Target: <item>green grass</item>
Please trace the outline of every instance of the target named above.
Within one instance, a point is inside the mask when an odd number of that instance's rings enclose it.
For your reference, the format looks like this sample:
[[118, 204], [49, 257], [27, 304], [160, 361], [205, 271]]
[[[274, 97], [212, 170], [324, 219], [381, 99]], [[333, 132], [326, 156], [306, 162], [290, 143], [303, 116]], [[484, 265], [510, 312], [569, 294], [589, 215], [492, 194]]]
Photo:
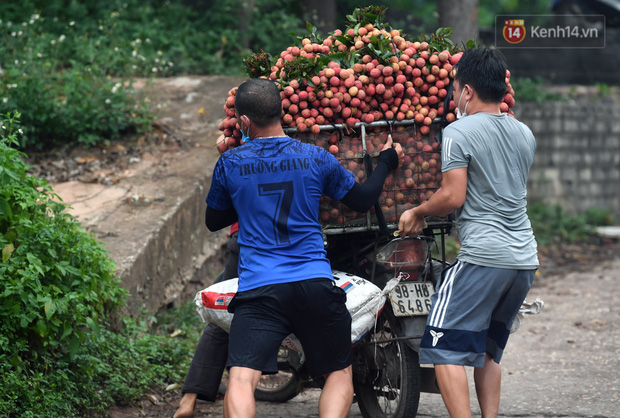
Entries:
[[574, 243], [583, 243], [591, 241], [595, 234], [595, 226], [615, 225], [615, 220], [610, 210], [606, 209], [592, 208], [583, 213], [573, 216], [569, 215], [559, 204], [550, 204], [540, 201], [528, 204], [528, 213], [536, 239], [539, 245], [543, 246], [555, 244]]

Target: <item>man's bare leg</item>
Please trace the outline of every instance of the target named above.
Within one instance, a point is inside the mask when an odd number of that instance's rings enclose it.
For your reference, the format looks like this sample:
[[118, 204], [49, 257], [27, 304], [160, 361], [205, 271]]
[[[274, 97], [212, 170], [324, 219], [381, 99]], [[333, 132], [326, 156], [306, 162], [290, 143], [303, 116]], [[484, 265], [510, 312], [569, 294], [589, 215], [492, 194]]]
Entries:
[[243, 367], [231, 367], [229, 371], [229, 377], [228, 388], [224, 400], [224, 418], [247, 418], [254, 417], [256, 413], [256, 407], [254, 397], [254, 391], [257, 386], [261, 375], [261, 371]]
[[485, 358], [485, 363], [483, 368], [476, 368], [474, 371], [474, 377], [477, 396], [483, 418], [492, 418], [497, 416], [499, 408], [501, 384], [501, 366], [493, 360], [491, 356], [487, 354]]
[[471, 413], [469, 399], [469, 389], [466, 372], [464, 366], [456, 365], [435, 365], [435, 371], [439, 388], [444, 402], [447, 408], [451, 418], [471, 418]]
[[173, 418], [183, 418], [192, 417], [193, 415], [197, 397], [197, 393], [185, 393], [181, 399], [179, 407], [173, 416]]
[[332, 372], [326, 376], [326, 380], [319, 400], [319, 416], [322, 418], [342, 418], [346, 417], [350, 410], [353, 399], [352, 366]]

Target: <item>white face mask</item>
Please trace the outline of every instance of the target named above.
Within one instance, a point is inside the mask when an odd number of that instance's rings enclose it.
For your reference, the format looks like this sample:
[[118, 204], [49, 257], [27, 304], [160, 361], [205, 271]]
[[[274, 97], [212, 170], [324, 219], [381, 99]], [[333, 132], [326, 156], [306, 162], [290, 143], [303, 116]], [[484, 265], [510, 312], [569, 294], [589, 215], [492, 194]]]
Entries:
[[459, 98], [459, 100], [457, 104], [456, 114], [456, 118], [459, 119], [463, 118], [463, 117], [467, 116], [466, 110], [469, 102], [469, 100], [466, 102], [464, 110], [461, 114], [461, 112], [459, 107], [462, 96], [464, 92], [464, 89], [463, 89]]

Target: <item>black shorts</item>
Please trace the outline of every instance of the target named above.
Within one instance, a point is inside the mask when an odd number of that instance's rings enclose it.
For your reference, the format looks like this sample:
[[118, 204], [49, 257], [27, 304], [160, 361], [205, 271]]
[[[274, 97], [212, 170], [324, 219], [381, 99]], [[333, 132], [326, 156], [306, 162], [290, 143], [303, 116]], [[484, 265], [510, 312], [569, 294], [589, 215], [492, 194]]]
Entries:
[[351, 317], [346, 307], [346, 293], [334, 284], [331, 279], [321, 278], [289, 283], [264, 286], [236, 294], [229, 306], [229, 311], [234, 312], [230, 335], [227, 367], [244, 367], [268, 373], [277, 373], [277, 356], [280, 345], [284, 338], [293, 332], [302, 344], [309, 373], [312, 377], [318, 377], [328, 373], [348, 367], [351, 363]]

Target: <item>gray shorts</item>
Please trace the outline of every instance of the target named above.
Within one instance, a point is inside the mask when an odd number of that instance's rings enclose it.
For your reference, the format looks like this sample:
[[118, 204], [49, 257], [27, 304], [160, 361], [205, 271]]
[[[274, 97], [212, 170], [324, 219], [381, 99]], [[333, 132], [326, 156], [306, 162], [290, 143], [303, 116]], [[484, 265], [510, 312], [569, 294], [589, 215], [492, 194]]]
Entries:
[[424, 335], [421, 341], [420, 356], [420, 364], [451, 364], [483, 367], [486, 353], [492, 356], [495, 362], [499, 363], [508, 339], [513, 321], [532, 284], [536, 270], [524, 270], [504, 269], [480, 266], [457, 260], [443, 272], [435, 294], [432, 297], [432, 305]]

